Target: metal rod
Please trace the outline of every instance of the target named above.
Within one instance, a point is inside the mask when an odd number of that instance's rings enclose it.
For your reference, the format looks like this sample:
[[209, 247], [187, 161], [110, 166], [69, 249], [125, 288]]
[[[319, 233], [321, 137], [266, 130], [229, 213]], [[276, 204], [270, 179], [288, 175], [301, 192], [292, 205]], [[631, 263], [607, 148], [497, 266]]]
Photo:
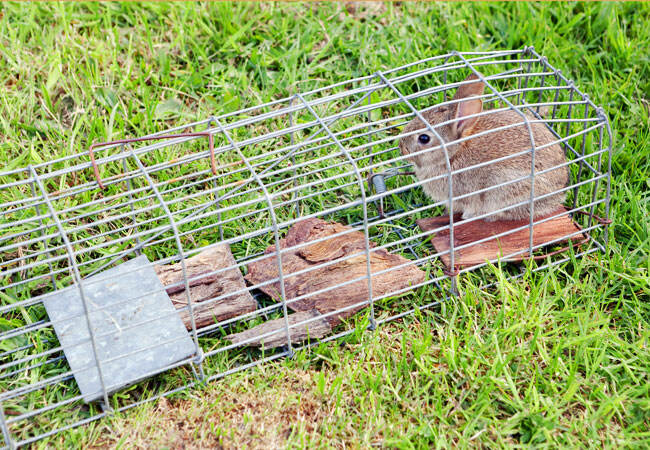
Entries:
[[366, 262], [367, 281], [369, 302], [371, 307], [370, 316], [370, 329], [376, 328], [373, 294], [372, 275], [370, 250], [369, 231], [366, 195], [364, 182], [358, 166], [348, 151], [334, 135], [328, 126], [322, 120], [313, 109], [304, 99], [300, 94], [297, 94], [298, 98], [304, 103], [309, 111], [317, 120], [326, 131], [330, 138], [334, 140], [338, 147], [344, 154], [354, 172], [360, 192], [362, 206], [364, 239]]
[[61, 236], [65, 243], [70, 265], [69, 267], [75, 280], [82, 302], [85, 318], [85, 323], [87, 327], [91, 342], [93, 354], [95, 360], [98, 373], [98, 377], [102, 388], [102, 396], [106, 405], [109, 405], [108, 396], [101, 363], [99, 356], [98, 348], [90, 318], [90, 309], [88, 305], [89, 301], [86, 295], [82, 280], [77, 266], [75, 252], [68, 238], [67, 234], [59, 220], [54, 207], [48, 197], [47, 191], [42, 182], [35, 169], [30, 164], [29, 169], [33, 178], [38, 186], [45, 201], [52, 218], [56, 224]]
[[[136, 217], [135, 207], [134, 205], [135, 201], [133, 193], [133, 187], [131, 178], [127, 178], [125, 182], [126, 182], [127, 190], [129, 197], [129, 201], [128, 203], [130, 208], [132, 220], [133, 225], [136, 230], [138, 229], [138, 223]], [[128, 170], [126, 159], [122, 160], [124, 172], [126, 173]], [[141, 246], [140, 236], [136, 234], [135, 239], [138, 246]], [[138, 256], [142, 254], [141, 249], [137, 246], [135, 252]], [[121, 144], [121, 151], [124, 152], [125, 150], [125, 144]]]
[[[582, 176], [583, 164], [586, 148], [586, 140], [587, 134], [583, 132], [581, 143], [581, 158], [578, 164], [578, 172], [576, 176], [576, 181], [580, 181]], [[573, 200], [572, 207], [575, 208], [577, 204], [578, 200], [578, 190], [574, 188], [573, 193]], [[584, 108], [584, 117], [586, 120], [589, 116], [589, 107], [588, 103], [585, 103]], [[583, 94], [583, 99], [587, 102], [588, 98], [587, 94]], [[587, 128], [587, 123], [584, 121], [583, 130]]]
[[275, 244], [276, 263], [278, 268], [278, 275], [281, 293], [281, 299], [283, 306], [283, 311], [287, 340], [287, 348], [290, 355], [293, 355], [293, 350], [289, 328], [285, 282], [282, 263], [282, 250], [280, 242], [278, 223], [272, 199], [266, 187], [244, 154], [240, 149], [227, 131], [221, 126], [220, 122], [216, 121], [222, 132], [229, 142], [233, 150], [235, 150], [239, 156], [246, 165], [250, 172], [257, 182], [265, 197], [268, 207], [268, 211], [272, 221], [272, 228]]
[[[529, 118], [521, 111], [515, 108], [513, 104], [505, 97], [490, 83], [486, 79], [483, 75], [479, 72], [461, 55], [458, 57], [465, 62], [467, 66], [479, 79], [486, 86], [494, 93], [500, 97], [502, 101], [506, 104], [522, 117], [527, 128], [531, 145], [531, 158], [530, 187], [529, 218], [529, 251], [531, 255], [533, 251], [534, 231], [534, 214], [535, 192], [535, 166], [536, 146], [531, 124]], [[526, 89], [528, 84], [528, 77], [526, 77]], [[529, 64], [528, 72], [530, 72], [530, 66]]]
[[197, 331], [189, 280], [183, 247], [180, 240], [178, 226], [165, 201], [160, 192], [155, 186], [148, 172], [139, 157], [132, 151], [129, 153], [134, 160], [152, 189], [155, 193], [157, 198], [167, 217], [172, 228], [181, 265], [187, 302], [192, 330], [191, 333], [194, 343], [196, 351], [196, 356], [198, 360], [199, 373], [200, 380], [204, 379], [204, 374], [201, 355], [202, 351], [198, 341]]
[[[454, 227], [453, 188], [453, 180], [449, 154], [445, 140], [442, 137], [434, 128], [397, 88], [380, 72], [375, 73], [383, 82], [387, 86], [403, 101], [432, 134], [437, 138], [444, 153], [447, 172], [448, 188], [448, 207], [449, 221], [450, 259], [450, 265], [453, 271], [455, 267], [455, 253], [454, 248], [455, 244], [454, 235]], [[456, 295], [458, 291], [456, 285], [456, 275], [452, 272], [450, 275], [452, 293]]]

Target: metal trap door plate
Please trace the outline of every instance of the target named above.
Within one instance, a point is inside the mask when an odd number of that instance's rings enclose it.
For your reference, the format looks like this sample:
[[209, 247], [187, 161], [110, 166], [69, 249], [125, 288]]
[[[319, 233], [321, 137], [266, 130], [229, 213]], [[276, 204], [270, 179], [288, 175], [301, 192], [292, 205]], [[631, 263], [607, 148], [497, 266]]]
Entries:
[[[171, 302], [169, 297], [146, 256], [142, 255], [132, 260], [98, 274], [83, 281], [83, 287], [88, 305], [89, 319], [96, 343], [104, 381], [108, 392], [113, 392], [163, 371], [171, 365], [196, 354], [194, 343]], [[85, 402], [97, 400], [103, 396], [101, 383], [79, 289], [76, 285], [59, 291], [43, 302]]]

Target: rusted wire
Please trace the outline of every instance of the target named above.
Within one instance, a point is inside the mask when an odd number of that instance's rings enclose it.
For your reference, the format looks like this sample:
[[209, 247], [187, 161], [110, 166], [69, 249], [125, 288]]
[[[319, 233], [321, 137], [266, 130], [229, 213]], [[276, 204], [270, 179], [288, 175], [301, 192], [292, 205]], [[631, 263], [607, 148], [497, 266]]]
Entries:
[[573, 212], [576, 213], [586, 216], [588, 216], [594, 219], [599, 223], [602, 225], [607, 226], [611, 224], [613, 220], [606, 218], [602, 218], [594, 214], [581, 210], [577, 210]]
[[459, 275], [460, 271], [459, 266], [457, 265], [455, 265], [453, 269], [453, 270], [446, 268], [443, 270], [443, 274], [451, 278], [456, 276]]

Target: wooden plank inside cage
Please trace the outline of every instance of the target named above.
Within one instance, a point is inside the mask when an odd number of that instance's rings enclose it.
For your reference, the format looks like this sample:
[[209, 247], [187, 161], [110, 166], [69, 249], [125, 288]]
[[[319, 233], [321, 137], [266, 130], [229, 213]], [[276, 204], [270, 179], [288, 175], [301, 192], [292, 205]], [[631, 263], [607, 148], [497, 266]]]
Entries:
[[[197, 329], [222, 321], [256, 310], [257, 304], [246, 287], [244, 279], [227, 244], [218, 244], [192, 257], [185, 260], [185, 273], [188, 279], [195, 323]], [[183, 266], [180, 262], [175, 264], [154, 266], [156, 273], [164, 286], [175, 308], [180, 310], [179, 315], [188, 330], [192, 329], [191, 321], [185, 289]], [[228, 293], [233, 294], [215, 301], [215, 299]]]
[[[529, 219], [506, 221], [488, 221], [484, 219], [469, 221], [464, 221], [458, 216], [454, 216], [454, 247], [468, 246], [454, 251], [454, 261], [456, 268], [466, 268], [482, 264], [518, 252], [516, 255], [508, 257], [503, 261], [514, 262], [520, 262], [529, 257], [528, 251], [530, 238]], [[583, 234], [578, 232], [582, 229], [572, 219], [564, 207], [544, 217], [537, 219], [536, 223], [549, 217], [558, 216], [548, 220], [533, 225], [533, 246], [539, 246], [549, 244], [557, 245], [571, 240], [573, 245], [578, 245], [585, 242], [588, 238]], [[431, 241], [437, 253], [441, 253], [440, 258], [446, 266], [450, 268], [450, 248], [449, 227], [434, 234]], [[449, 215], [420, 219], [415, 222], [424, 231], [433, 231], [449, 224]], [[489, 238], [503, 233], [508, 233], [499, 237]], [[527, 227], [516, 231], [511, 231], [521, 227]]]

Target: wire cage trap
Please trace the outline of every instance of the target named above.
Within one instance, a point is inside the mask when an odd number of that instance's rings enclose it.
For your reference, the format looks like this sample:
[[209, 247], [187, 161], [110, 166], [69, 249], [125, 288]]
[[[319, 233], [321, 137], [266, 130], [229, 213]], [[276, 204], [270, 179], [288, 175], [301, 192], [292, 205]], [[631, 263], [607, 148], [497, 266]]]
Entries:
[[[463, 276], [479, 276], [489, 262], [514, 261], [502, 267], [510, 278], [520, 277], [522, 259], [535, 258], [534, 271], [606, 249], [612, 140], [606, 113], [530, 46], [521, 50], [449, 53], [140, 138], [93, 145], [90, 150], [53, 161], [0, 173], [1, 213], [0, 423], [6, 448], [17, 447], [111, 414], [293, 353], [299, 349], [346, 336], [360, 328], [371, 329], [419, 310], [432, 308], [456, 293]], [[530, 168], [506, 182], [488, 178], [477, 192], [462, 192], [459, 174], [496, 163], [488, 159], [454, 169], [454, 152], [481, 136], [488, 141], [513, 125], [531, 136], [525, 149], [502, 157], [500, 164], [522, 157]], [[467, 129], [469, 120], [508, 112], [517, 116], [516, 123], [448, 139], [427, 114], [442, 105], [457, 113], [445, 124]], [[528, 199], [484, 214], [468, 214], [461, 201], [474, 195], [482, 199], [520, 182]], [[410, 152], [439, 155], [446, 169], [425, 179]], [[459, 91], [480, 82], [485, 91], [474, 93], [483, 107], [462, 118]], [[534, 206], [554, 196], [561, 199], [562, 208], [539, 217]], [[562, 186], [545, 187], [543, 175], [556, 170], [569, 174]], [[406, 143], [423, 134], [439, 138], [429, 146], [404, 151]], [[540, 165], [548, 148], [561, 148], [563, 157], [551, 166]], [[443, 197], [427, 196], [426, 183], [440, 181], [447, 187]], [[524, 218], [501, 220], [504, 210], [527, 210]], [[536, 134], [541, 127], [548, 139], [540, 143]]]

